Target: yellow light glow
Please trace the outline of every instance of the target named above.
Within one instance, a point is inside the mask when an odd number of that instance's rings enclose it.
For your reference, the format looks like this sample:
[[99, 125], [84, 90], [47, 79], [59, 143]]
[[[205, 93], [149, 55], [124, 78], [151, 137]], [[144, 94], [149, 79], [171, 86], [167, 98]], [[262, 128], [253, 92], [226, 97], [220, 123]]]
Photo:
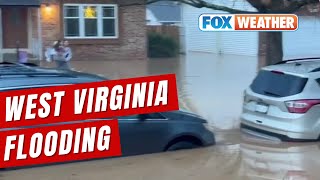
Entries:
[[93, 8], [89, 6], [85, 9], [85, 10], [84, 14], [85, 18], [95, 18], [96, 16], [96, 12], [95, 8]]
[[47, 11], [51, 11], [52, 10], [51, 6], [46, 6], [45, 9]]
[[47, 13], [52, 11], [52, 6], [51, 8], [50, 4], [46, 4], [45, 3], [44, 8]]

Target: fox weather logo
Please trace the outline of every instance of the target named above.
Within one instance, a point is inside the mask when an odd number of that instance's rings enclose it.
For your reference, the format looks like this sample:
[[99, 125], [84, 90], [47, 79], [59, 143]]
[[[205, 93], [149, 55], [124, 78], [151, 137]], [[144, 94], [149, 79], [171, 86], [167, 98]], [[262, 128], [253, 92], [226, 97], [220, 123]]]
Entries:
[[202, 14], [199, 18], [199, 26], [200, 30], [205, 31], [226, 31], [230, 30], [230, 31], [234, 30], [234, 16], [232, 15], [227, 15], [209, 14]]
[[202, 31], [294, 31], [298, 29], [298, 16], [294, 14], [202, 14], [199, 18], [199, 29]]

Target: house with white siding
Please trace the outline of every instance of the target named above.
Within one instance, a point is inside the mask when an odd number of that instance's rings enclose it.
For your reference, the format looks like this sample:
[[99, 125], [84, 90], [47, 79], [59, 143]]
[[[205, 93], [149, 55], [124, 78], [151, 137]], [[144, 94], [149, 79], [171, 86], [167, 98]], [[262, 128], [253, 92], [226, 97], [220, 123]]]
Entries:
[[[227, 13], [225, 12], [204, 8], [197, 8], [184, 4], [182, 7], [182, 22], [184, 29], [184, 35], [186, 46], [186, 52], [202, 52], [220, 54], [245, 55], [246, 56], [259, 56], [259, 45], [263, 40], [259, 39], [259, 32], [202, 32], [198, 27], [198, 17], [204, 13]], [[318, 14], [320, 8], [314, 8], [311, 13], [299, 16], [299, 29], [294, 32], [283, 32], [283, 42], [284, 58], [309, 57], [320, 57], [320, 17], [313, 14]], [[257, 11], [249, 3], [244, 0], [219, 0], [220, 4], [238, 9], [250, 11]]]
[[181, 23], [181, 7], [180, 3], [168, 1], [160, 1], [147, 5], [147, 14], [146, 16], [148, 25], [175, 25], [179, 26]]

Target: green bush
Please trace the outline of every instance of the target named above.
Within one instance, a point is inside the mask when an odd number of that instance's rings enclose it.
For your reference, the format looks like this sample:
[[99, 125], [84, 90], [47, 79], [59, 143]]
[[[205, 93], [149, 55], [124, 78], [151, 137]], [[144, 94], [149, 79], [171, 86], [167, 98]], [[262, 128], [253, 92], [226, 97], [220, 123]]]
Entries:
[[148, 56], [152, 58], [156, 58], [173, 57], [177, 56], [179, 52], [179, 46], [177, 42], [171, 37], [157, 33], [149, 33], [148, 36]]

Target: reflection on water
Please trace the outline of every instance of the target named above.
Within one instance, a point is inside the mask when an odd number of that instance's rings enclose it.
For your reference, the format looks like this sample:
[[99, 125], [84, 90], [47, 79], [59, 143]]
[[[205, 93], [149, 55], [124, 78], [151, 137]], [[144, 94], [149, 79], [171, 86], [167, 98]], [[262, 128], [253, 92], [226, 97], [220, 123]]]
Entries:
[[256, 140], [243, 140], [240, 146], [241, 153], [242, 159], [242, 173], [251, 178], [256, 179], [279, 179], [288, 180], [295, 179], [300, 180], [319, 179], [318, 176], [319, 175], [318, 168], [320, 164], [319, 158], [320, 152], [320, 143], [282, 143], [262, 142], [260, 138], [256, 138]]
[[[152, 59], [147, 61], [135, 60], [95, 61], [73, 61], [72, 66], [77, 70], [105, 75], [107, 78], [113, 79], [152, 75], [170, 73], [176, 73], [179, 95], [180, 108], [196, 112], [208, 119], [211, 124], [220, 129], [230, 129], [238, 126], [239, 122], [238, 118], [241, 112], [242, 94], [244, 89], [249, 85], [256, 73], [257, 61], [257, 57], [239, 56], [232, 56], [234, 55], [222, 56], [205, 53], [197, 53], [193, 52], [181, 57], [170, 59]], [[42, 66], [52, 66], [43, 62]]]

